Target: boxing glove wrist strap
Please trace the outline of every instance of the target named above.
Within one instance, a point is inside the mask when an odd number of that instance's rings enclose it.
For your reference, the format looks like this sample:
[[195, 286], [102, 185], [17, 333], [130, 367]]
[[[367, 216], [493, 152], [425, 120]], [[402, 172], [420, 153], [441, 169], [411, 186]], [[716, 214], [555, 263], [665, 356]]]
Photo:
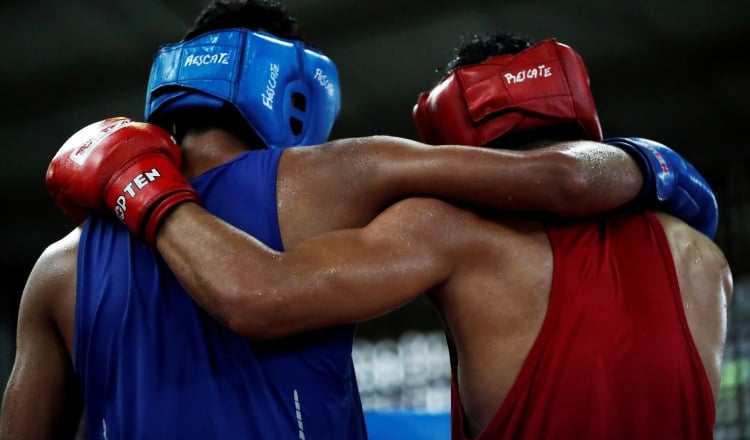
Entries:
[[139, 156], [128, 164], [110, 181], [105, 191], [105, 205], [136, 235], [152, 246], [159, 225], [169, 211], [178, 204], [187, 201], [199, 202], [198, 195], [167, 156], [157, 153], [153, 153]]

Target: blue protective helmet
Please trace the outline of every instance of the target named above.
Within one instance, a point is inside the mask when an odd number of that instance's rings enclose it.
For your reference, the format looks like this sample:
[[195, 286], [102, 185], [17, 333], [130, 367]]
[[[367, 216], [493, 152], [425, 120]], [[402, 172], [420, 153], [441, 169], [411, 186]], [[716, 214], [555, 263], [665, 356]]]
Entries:
[[279, 38], [267, 33], [240, 28], [233, 28], [204, 34], [192, 39], [161, 47], [152, 64], [146, 96], [145, 120], [170, 129], [172, 115], [182, 110], [199, 109], [219, 109], [228, 104], [234, 107], [270, 149], [323, 143], [327, 140], [340, 110], [340, 90], [338, 74], [335, 64], [323, 54], [299, 41]]

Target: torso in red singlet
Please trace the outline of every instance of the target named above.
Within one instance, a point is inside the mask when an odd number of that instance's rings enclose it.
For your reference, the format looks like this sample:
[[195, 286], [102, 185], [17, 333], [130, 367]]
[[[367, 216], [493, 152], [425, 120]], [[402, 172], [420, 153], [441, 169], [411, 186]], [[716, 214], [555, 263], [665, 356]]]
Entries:
[[[548, 310], [541, 330], [512, 388], [496, 414], [477, 439], [548, 439], [565, 440], [606, 439], [641, 440], [656, 439], [703, 440], [712, 438], [715, 410], [711, 388], [687, 325], [670, 248], [661, 225], [651, 213], [638, 214], [616, 214], [602, 219], [547, 227], [554, 257], [554, 273]], [[454, 380], [453, 389], [453, 439], [464, 439], [461, 429], [463, 417]]]

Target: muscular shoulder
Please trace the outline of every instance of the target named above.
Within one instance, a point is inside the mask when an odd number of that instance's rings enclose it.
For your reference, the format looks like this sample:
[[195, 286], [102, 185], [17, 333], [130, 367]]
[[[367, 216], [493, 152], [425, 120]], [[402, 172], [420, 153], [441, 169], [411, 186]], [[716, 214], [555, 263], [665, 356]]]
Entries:
[[724, 254], [718, 246], [709, 238], [682, 221], [670, 215], [660, 212], [654, 213], [661, 223], [667, 237], [679, 275], [704, 278], [705, 275], [713, 275], [712, 279], [720, 278], [723, 283], [731, 282], [731, 275], [729, 266]]
[[41, 278], [47, 279], [53, 281], [61, 277], [65, 277], [71, 272], [76, 271], [78, 246], [80, 235], [80, 228], [76, 228], [58, 241], [51, 244], [43, 251], [34, 268], [34, 274]]
[[76, 277], [78, 243], [81, 229], [77, 228], [66, 236], [47, 247], [42, 253], [33, 267], [24, 290], [21, 303], [22, 313], [34, 312], [54, 315], [56, 319], [61, 311], [65, 309], [62, 305], [74, 302]]
[[315, 183], [324, 186], [347, 189], [345, 183], [354, 188], [365, 184], [369, 180], [375, 177], [379, 170], [387, 171], [402, 156], [420, 148], [423, 144], [403, 138], [388, 136], [369, 136], [358, 138], [342, 139], [311, 147], [297, 147], [285, 149], [281, 157], [279, 167], [279, 178], [292, 179], [296, 182]]
[[710, 382], [716, 400], [718, 396], [724, 347], [726, 341], [727, 321], [727, 311], [732, 298], [733, 282], [730, 267], [722, 251], [706, 236], [674, 217], [661, 213], [655, 213], [662, 224], [669, 243], [676, 271], [685, 314], [692, 336]]
[[364, 138], [339, 140], [312, 147], [296, 147], [285, 150], [280, 159], [277, 178], [277, 200], [279, 216], [285, 247], [309, 236], [333, 230], [363, 226], [394, 201], [401, 187], [392, 174], [400, 154], [404, 154], [407, 145], [417, 145], [413, 141], [385, 136], [373, 136]]

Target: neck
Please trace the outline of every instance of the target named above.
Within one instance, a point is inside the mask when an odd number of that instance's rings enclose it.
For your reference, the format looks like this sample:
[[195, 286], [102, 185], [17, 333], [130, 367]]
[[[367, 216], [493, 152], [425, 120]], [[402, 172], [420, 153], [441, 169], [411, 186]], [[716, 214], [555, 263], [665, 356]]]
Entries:
[[186, 134], [180, 144], [182, 152], [182, 172], [189, 180], [232, 159], [238, 155], [250, 149], [249, 145], [241, 139], [224, 130], [218, 129], [210, 129], [197, 133]]

